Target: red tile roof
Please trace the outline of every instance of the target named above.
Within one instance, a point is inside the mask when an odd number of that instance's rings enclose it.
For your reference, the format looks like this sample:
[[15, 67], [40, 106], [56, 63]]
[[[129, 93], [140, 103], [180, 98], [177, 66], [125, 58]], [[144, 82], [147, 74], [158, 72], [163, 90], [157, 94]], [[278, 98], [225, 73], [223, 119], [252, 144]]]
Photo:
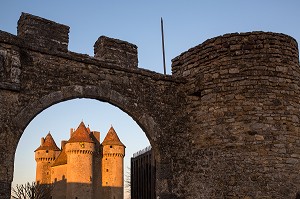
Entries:
[[102, 145], [117, 145], [122, 146], [126, 147], [125, 146], [120, 140], [118, 136], [113, 127], [111, 127], [108, 132], [105, 138], [102, 143]]
[[90, 136], [89, 130], [88, 130], [83, 122], [81, 122], [78, 127], [72, 135], [70, 139], [69, 138], [68, 143], [77, 142], [86, 142], [93, 143], [93, 141]]
[[64, 148], [63, 150], [62, 150], [62, 151], [54, 162], [51, 166], [53, 167], [61, 165], [67, 164], [67, 155]]
[[49, 150], [60, 151], [60, 150], [57, 146], [51, 134], [50, 135], [50, 131], [45, 138], [44, 141], [35, 151], [42, 150]]

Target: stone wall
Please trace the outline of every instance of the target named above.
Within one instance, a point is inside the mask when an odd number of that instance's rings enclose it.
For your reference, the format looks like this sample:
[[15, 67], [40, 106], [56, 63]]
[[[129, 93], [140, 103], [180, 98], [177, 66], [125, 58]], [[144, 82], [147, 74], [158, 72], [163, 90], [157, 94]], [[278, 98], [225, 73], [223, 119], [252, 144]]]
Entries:
[[18, 36], [0, 31], [0, 74], [2, 78], [0, 82], [0, 173], [0, 197], [9, 199], [11, 182], [13, 178], [14, 154], [19, 140], [24, 130], [31, 120], [42, 111], [54, 104], [76, 98], [90, 98], [109, 103], [118, 107], [132, 117], [144, 131], [151, 144], [156, 161], [156, 198], [165, 199], [226, 198], [241, 198], [245, 199], [256, 198], [295, 198], [296, 192], [300, 190], [300, 176], [298, 172], [300, 168], [299, 110], [299, 62], [297, 42], [290, 37], [282, 34], [258, 32], [226, 35], [211, 39], [191, 49], [174, 59], [172, 66], [173, 75], [164, 75], [142, 69], [137, 67], [137, 49], [135, 45], [123, 41], [102, 37], [95, 43], [95, 57], [67, 51], [68, 27], [51, 21], [24, 13], [19, 20]]
[[[20, 86], [20, 76], [21, 70], [20, 55], [20, 51], [19, 47], [8, 44], [5, 44], [1, 43], [0, 48], [0, 88], [14, 90], [18, 90]], [[0, 35], [5, 37], [10, 35], [4, 33], [0, 31]]]
[[194, 175], [181, 182], [186, 191], [191, 191], [189, 187], [193, 187], [198, 193], [193, 193], [190, 198], [214, 198], [295, 198], [296, 193], [300, 188], [299, 170], [300, 166], [300, 147], [299, 126], [300, 106], [299, 97], [300, 93], [299, 86], [300, 69], [297, 42], [292, 38], [282, 34], [258, 32], [251, 33], [229, 34], [211, 39], [195, 47], [175, 58], [172, 67], [174, 76], [185, 76], [188, 82], [184, 88], [187, 95], [188, 103], [186, 111], [190, 119], [189, 123], [194, 149], [188, 168], [194, 171]]

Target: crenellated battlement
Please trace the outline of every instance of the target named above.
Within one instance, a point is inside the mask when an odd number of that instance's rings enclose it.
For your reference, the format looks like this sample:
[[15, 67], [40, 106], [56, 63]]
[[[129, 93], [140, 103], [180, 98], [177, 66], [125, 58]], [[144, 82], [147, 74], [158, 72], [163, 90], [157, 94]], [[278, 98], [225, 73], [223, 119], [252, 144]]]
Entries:
[[38, 162], [39, 161], [51, 161], [51, 162], [56, 160], [56, 158], [54, 157], [48, 157], [50, 158], [42, 157], [38, 157], [40, 158], [36, 158], [34, 159]]
[[[53, 21], [29, 14], [23, 12], [18, 22], [18, 33], [17, 35], [26, 46], [36, 49], [44, 50], [52, 52], [68, 52], [69, 34], [69, 27], [65, 25], [57, 23]], [[128, 42], [117, 39], [110, 38], [105, 36], [100, 36], [98, 40], [95, 43], [94, 48], [95, 58], [102, 60], [111, 62], [119, 66], [127, 68], [137, 68], [138, 64], [137, 46]]]
[[108, 61], [113, 61], [117, 62], [117, 64], [123, 67], [133, 68], [137, 68], [138, 64], [137, 47], [137, 46], [128, 42], [117, 39], [110, 38], [105, 36], [101, 36], [95, 43], [94, 48], [94, 53], [96, 58], [99, 58]]
[[72, 154], [92, 154], [95, 153], [91, 150], [68, 150], [65, 152]]
[[103, 157], [122, 157], [123, 158], [125, 156], [124, 153], [105, 153], [104, 152]]
[[18, 22], [17, 35], [25, 41], [28, 45], [38, 47], [49, 50], [66, 52], [68, 51], [69, 33], [69, 27], [49, 20], [26, 13], [22, 13], [22, 14]]

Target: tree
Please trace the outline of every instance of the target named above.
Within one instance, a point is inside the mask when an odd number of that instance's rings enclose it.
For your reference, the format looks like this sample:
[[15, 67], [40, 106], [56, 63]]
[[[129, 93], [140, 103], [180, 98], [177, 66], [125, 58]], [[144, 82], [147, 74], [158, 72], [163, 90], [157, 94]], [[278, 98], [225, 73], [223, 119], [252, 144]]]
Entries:
[[125, 185], [125, 191], [126, 191], [128, 195], [127, 199], [128, 199], [132, 198], [130, 197], [131, 195], [131, 171], [130, 167], [128, 167], [126, 168], [125, 177], [125, 181], [124, 179]]
[[12, 198], [15, 199], [52, 199], [51, 195], [52, 189], [53, 191], [54, 185], [52, 184], [39, 184], [35, 182], [29, 183], [28, 181], [28, 183], [20, 185], [16, 185], [16, 188], [13, 188], [12, 192], [13, 192]]

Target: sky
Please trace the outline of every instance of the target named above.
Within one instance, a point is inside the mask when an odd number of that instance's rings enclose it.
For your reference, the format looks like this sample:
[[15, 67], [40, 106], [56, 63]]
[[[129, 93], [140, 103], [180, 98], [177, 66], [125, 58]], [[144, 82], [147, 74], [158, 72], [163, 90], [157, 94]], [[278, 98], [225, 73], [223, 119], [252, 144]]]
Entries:
[[[140, 0], [120, 1], [112, 0], [108, 1], [92, 0], [88, 1], [70, 0], [59, 1], [55, 0], [48, 1], [34, 0], [27, 1], [7, 0], [0, 3], [0, 30], [15, 34], [18, 20], [22, 11], [45, 18], [70, 26], [69, 41], [69, 50], [75, 52], [93, 56], [93, 46], [98, 37], [102, 35], [127, 41], [138, 46], [139, 67], [163, 74], [161, 42], [160, 20], [161, 16], [164, 20], [165, 48], [167, 73], [171, 75], [171, 60], [190, 48], [204, 42], [206, 40], [226, 33], [260, 31], [268, 31], [288, 34], [300, 42], [300, 27], [299, 23], [300, 15], [300, 0], [254, 0], [250, 1], [234, 0], [195, 0], [181, 1], [177, 0], [151, 1]], [[70, 128], [76, 128], [82, 120], [93, 130], [99, 130], [103, 139], [112, 124], [121, 139], [126, 146], [125, 168], [129, 166], [130, 158], [133, 153], [149, 145], [145, 134], [131, 117], [117, 108], [107, 103], [86, 99], [78, 99], [57, 104], [48, 108], [35, 117], [25, 130], [17, 149], [15, 161], [14, 185], [34, 180], [35, 172], [34, 150], [39, 146], [41, 137], [45, 136], [50, 131], [59, 146], [61, 139], [68, 139]]]

